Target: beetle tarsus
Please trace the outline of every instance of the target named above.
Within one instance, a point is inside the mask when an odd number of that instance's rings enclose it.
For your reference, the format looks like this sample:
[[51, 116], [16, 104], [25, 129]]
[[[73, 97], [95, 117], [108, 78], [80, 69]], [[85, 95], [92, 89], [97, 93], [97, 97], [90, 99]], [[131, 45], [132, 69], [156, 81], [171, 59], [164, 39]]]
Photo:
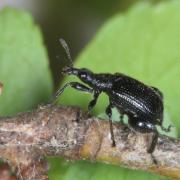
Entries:
[[161, 129], [165, 132], [170, 132], [172, 127], [173, 127], [173, 125], [169, 125], [168, 128], [166, 128], [162, 126], [161, 125]]
[[77, 90], [82, 91], [89, 93], [91, 93], [94, 91], [92, 89], [80, 83], [76, 82], [68, 82], [70, 83], [66, 83], [62, 88], [58, 89], [58, 90], [55, 94], [55, 95], [52, 100], [52, 104], [55, 104], [56, 103], [58, 98], [64, 91], [67, 87], [71, 87]]
[[115, 140], [112, 140], [112, 147], [115, 147], [116, 145]]
[[79, 123], [81, 121], [82, 117], [81, 110], [79, 110], [81, 109], [77, 110], [76, 115], [76, 119], [74, 120], [73, 121], [77, 123]]
[[153, 164], [158, 165], [158, 163], [156, 159], [152, 153], [151, 154], [150, 153]]

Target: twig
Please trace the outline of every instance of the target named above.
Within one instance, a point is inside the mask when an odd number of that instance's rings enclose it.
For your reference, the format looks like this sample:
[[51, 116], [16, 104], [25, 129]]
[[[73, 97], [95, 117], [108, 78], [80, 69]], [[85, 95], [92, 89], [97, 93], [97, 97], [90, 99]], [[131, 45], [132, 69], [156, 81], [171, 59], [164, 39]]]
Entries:
[[41, 180], [48, 179], [47, 174], [48, 166], [44, 159], [44, 156], [60, 156], [69, 159], [77, 160], [84, 159], [91, 161], [98, 161], [123, 166], [134, 169], [139, 169], [178, 179], [180, 179], [180, 140], [161, 135], [158, 139], [157, 145], [153, 155], [157, 162], [155, 165], [151, 155], [147, 153], [147, 143], [152, 136], [151, 134], [144, 134], [136, 133], [132, 131], [124, 125], [119, 123], [114, 123], [113, 126], [116, 143], [116, 147], [112, 147], [112, 146], [108, 122], [94, 117], [89, 117], [79, 109], [74, 107], [65, 107], [46, 105], [48, 106], [39, 106], [39, 108], [33, 112], [28, 112], [12, 117], [1, 117], [0, 126], [0, 157], [10, 165], [13, 171], [15, 171], [18, 177], [25, 180], [28, 179], [37, 179]]

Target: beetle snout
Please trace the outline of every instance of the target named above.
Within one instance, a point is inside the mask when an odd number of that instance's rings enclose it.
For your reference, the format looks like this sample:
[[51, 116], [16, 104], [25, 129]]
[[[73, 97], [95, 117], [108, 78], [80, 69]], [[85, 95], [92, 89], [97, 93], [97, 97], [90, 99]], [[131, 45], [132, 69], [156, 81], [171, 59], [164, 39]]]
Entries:
[[62, 74], [73, 75], [77, 75], [78, 73], [77, 69], [67, 66], [63, 68], [62, 73]]
[[71, 68], [67, 66], [62, 69], [62, 74], [69, 74]]

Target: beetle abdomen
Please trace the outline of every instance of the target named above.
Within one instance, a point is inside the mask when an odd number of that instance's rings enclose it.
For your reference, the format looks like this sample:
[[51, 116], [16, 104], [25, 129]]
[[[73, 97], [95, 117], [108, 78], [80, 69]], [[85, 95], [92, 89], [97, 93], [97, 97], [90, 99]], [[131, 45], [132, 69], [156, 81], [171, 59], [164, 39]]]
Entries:
[[161, 120], [163, 112], [163, 101], [161, 97], [154, 89], [148, 86], [147, 86], [140, 82], [132, 78], [124, 76], [124, 77], [117, 80], [116, 76], [116, 80], [113, 84], [111, 91], [112, 92], [107, 94], [109, 95], [112, 101], [116, 107], [121, 109], [122, 108], [124, 112], [128, 115], [129, 114], [133, 114], [133, 115], [138, 117], [138, 116], [147, 120], [151, 120], [156, 121], [156, 119], [160, 119]]

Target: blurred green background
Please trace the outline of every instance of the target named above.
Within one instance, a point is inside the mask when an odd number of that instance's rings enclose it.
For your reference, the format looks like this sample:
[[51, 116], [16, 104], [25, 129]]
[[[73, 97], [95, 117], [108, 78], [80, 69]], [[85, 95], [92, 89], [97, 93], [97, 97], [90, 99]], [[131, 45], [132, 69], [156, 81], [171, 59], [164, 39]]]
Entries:
[[[43, 35], [44, 40], [47, 48], [50, 61], [50, 65], [52, 69], [53, 79], [57, 88], [59, 81], [61, 67], [65, 64], [62, 64], [62, 58], [60, 62], [57, 57], [62, 56], [62, 52], [60, 48], [59, 38], [64, 38], [68, 43], [71, 49], [71, 53], [74, 60], [79, 53], [97, 32], [97, 31], [107, 19], [118, 13], [125, 11], [134, 4], [140, 1], [135, 0], [125, 0], [127, 1], [119, 0], [105, 1], [101, 0], [95, 1], [97, 0], [75, 0], [37, 0], [0, 0], [0, 8], [7, 6], [16, 7], [14, 8], [26, 10], [32, 14], [35, 20], [41, 28]], [[161, 2], [156, 0], [152, 0], [151, 3]]]
[[[8, 1], [2, 0], [0, 3], [1, 12], [0, 10], [0, 81], [4, 83], [4, 90], [0, 100], [0, 111], [1, 115], [10, 115], [35, 108], [39, 103], [46, 102], [50, 99], [54, 90], [62, 83], [61, 69], [68, 63], [64, 51], [60, 45], [59, 38], [64, 38], [69, 44], [72, 56], [75, 61], [75, 66], [88, 68], [96, 72], [122, 72], [140, 80], [150, 85], [158, 87], [164, 93], [165, 113], [164, 127], [171, 123], [176, 126], [169, 135], [176, 137], [180, 135], [179, 106], [180, 108], [180, 85], [179, 81], [180, 73], [180, 50], [180, 1], [141, 1], [129, 0], [125, 1], [119, 0], [108, 1], [56, 0], [52, 1], [48, 0], [14, 0]], [[139, 171], [131, 170], [115, 166], [98, 163], [94, 164], [87, 162], [68, 162], [59, 158], [48, 158], [51, 165], [49, 173], [50, 179], [83, 180], [94, 180], [98, 179], [109, 180], [151, 179], [160, 180], [164, 180], [169, 178], [162, 177]], [[92, 97], [86, 94], [81, 93], [71, 89], [67, 89], [59, 99], [59, 104], [76, 105], [81, 107], [86, 110], [88, 102]], [[107, 105], [107, 97], [102, 94], [93, 112], [95, 115], [104, 116], [104, 110]], [[112, 119], [117, 120], [118, 115], [115, 111]], [[67, 78], [62, 81], [68, 81], [72, 78]]]

